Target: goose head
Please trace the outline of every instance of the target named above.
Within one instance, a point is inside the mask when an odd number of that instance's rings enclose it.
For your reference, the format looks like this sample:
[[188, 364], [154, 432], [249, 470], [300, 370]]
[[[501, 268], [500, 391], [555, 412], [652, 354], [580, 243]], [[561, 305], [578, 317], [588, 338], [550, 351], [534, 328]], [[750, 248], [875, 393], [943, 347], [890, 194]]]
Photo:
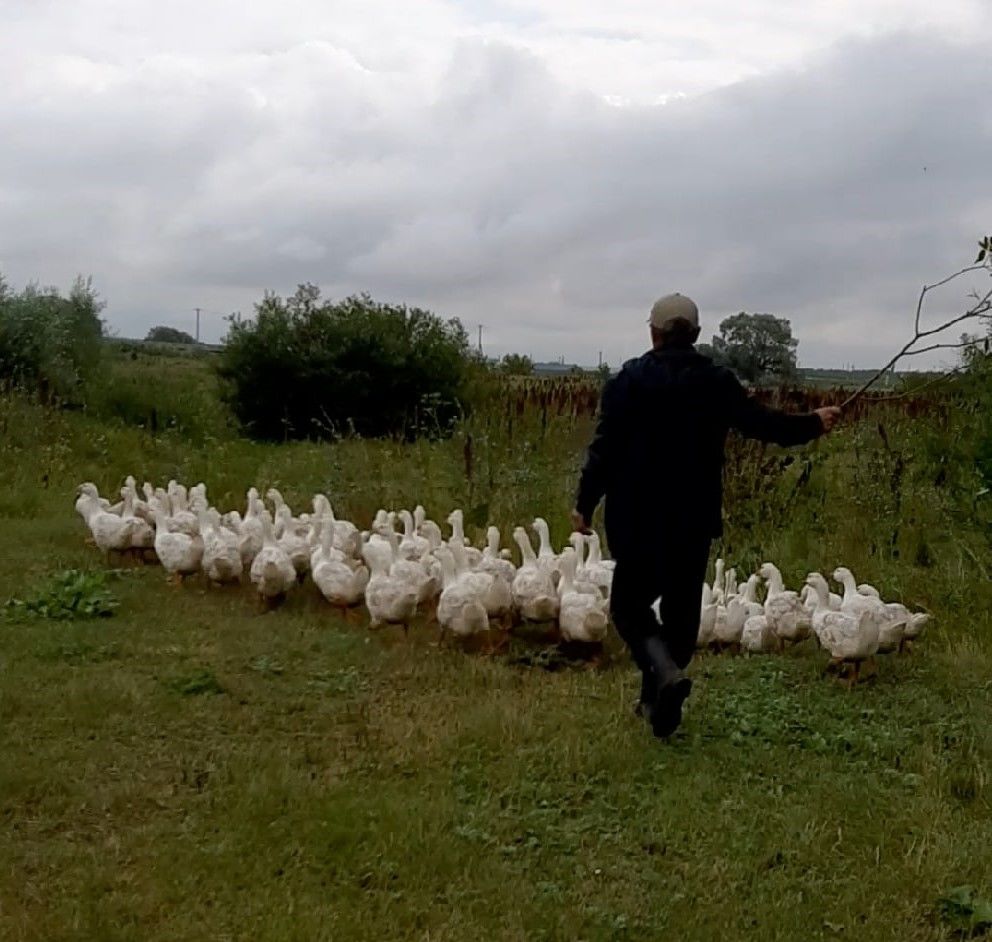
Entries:
[[825, 607], [829, 607], [829, 588], [826, 580], [822, 574], [814, 572], [807, 575], [805, 585], [809, 587], [810, 591], [814, 592], [817, 598], [819, 606]]
[[532, 545], [525, 529], [520, 526], [514, 528], [513, 537], [521, 551], [524, 563], [532, 562], [536, 559]]
[[421, 528], [422, 536], [427, 539], [433, 550], [439, 547], [443, 544], [443, 535], [439, 526], [434, 521], [426, 520]]
[[564, 549], [560, 557], [560, 563], [561, 581], [558, 588], [560, 594], [564, 594], [573, 590], [578, 561], [576, 552], [572, 545]]
[[392, 552], [388, 544], [374, 540], [365, 544], [362, 549], [362, 554], [372, 576], [384, 576], [388, 575], [392, 560]]
[[457, 569], [455, 559], [450, 549], [446, 546], [441, 546], [435, 551], [435, 555], [441, 566], [442, 570], [444, 587], [448, 587], [457, 579]]
[[856, 584], [852, 571], [845, 567], [838, 567], [832, 574], [834, 580], [844, 586], [846, 592], [857, 593]]

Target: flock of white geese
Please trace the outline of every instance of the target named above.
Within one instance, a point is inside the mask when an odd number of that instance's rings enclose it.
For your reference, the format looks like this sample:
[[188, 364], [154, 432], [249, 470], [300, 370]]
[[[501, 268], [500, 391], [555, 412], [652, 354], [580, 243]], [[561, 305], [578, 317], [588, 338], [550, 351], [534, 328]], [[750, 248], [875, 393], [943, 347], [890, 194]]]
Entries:
[[[614, 562], [602, 557], [599, 535], [574, 533], [560, 554], [553, 549], [547, 522], [539, 517], [531, 525], [539, 540], [536, 551], [524, 527], [513, 530], [522, 563], [515, 566], [511, 552], [502, 547], [499, 528], [489, 526], [485, 548], [475, 548], [465, 537], [462, 511], [448, 515], [449, 535], [419, 506], [412, 511], [378, 511], [368, 531], [335, 517], [330, 500], [321, 493], [312, 499], [312, 512], [295, 515], [278, 490], [268, 489], [265, 504], [255, 488], [248, 489], [244, 511], [222, 512], [210, 505], [204, 483], [188, 488], [173, 480], [164, 488], [145, 483], [139, 492], [134, 477], [127, 477], [113, 506], [90, 481], [79, 486], [75, 508], [88, 527], [94, 544], [106, 554], [158, 562], [177, 583], [201, 573], [209, 585], [238, 584], [249, 578], [263, 607], [277, 604], [309, 578], [328, 602], [346, 614], [364, 603], [372, 627], [388, 624], [407, 628], [420, 611], [435, 616], [444, 638], [483, 639], [491, 646], [505, 639], [515, 624], [550, 625], [557, 640], [599, 648], [607, 633]], [[802, 594], [785, 590], [780, 571], [769, 562], [743, 583], [717, 559], [714, 583], [703, 587], [698, 648], [767, 652], [814, 637], [830, 653], [833, 666], [852, 665], [851, 682], [874, 655], [902, 649], [920, 635], [930, 615], [911, 612], [899, 603], [884, 603], [873, 586], [857, 585], [849, 569], [837, 569], [833, 576], [844, 588], [843, 596], [832, 593], [823, 575], [811, 573]]]

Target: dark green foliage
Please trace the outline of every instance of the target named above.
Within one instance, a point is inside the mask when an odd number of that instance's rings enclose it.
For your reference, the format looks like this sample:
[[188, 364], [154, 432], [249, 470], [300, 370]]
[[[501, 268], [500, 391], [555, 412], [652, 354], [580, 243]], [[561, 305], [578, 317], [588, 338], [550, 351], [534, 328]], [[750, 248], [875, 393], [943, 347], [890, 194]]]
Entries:
[[191, 345], [196, 343], [195, 338], [186, 332], [172, 327], [160, 325], [154, 327], [150, 330], [145, 338], [147, 342], [170, 343]]
[[218, 371], [226, 383], [226, 399], [246, 432], [258, 439], [333, 438], [354, 434], [366, 437], [407, 437], [448, 433], [461, 411], [461, 398], [469, 367], [467, 334], [458, 320], [445, 321], [425, 310], [378, 303], [363, 294], [336, 303], [322, 302], [317, 287], [303, 284], [289, 300], [269, 294], [257, 307], [253, 322], [233, 317]]
[[106, 586], [106, 575], [101, 572], [83, 572], [76, 570], [68, 570], [59, 573], [27, 599], [12, 598], [7, 604], [9, 613], [15, 616], [61, 620], [85, 619], [111, 616], [119, 603]]
[[981, 897], [973, 886], [959, 886], [952, 889], [938, 900], [938, 908], [942, 921], [954, 931], [966, 937], [983, 932], [992, 928], [992, 901]]
[[100, 361], [103, 324], [99, 316], [103, 306], [88, 279], [77, 278], [68, 296], [64, 297], [55, 289], [29, 285], [18, 293], [12, 292], [0, 275], [0, 380], [38, 394], [45, 401], [80, 401], [84, 384], [96, 371]]
[[533, 374], [534, 368], [534, 364], [530, 357], [524, 355], [511, 353], [504, 356], [500, 362], [498, 367], [500, 372], [506, 375], [529, 376]]
[[700, 351], [712, 357], [717, 362], [732, 369], [743, 380], [755, 384], [772, 380], [790, 380], [796, 378], [798, 341], [792, 336], [791, 321], [768, 314], [750, 314], [741, 312], [721, 322], [719, 335], [713, 337], [711, 345], [699, 345]]

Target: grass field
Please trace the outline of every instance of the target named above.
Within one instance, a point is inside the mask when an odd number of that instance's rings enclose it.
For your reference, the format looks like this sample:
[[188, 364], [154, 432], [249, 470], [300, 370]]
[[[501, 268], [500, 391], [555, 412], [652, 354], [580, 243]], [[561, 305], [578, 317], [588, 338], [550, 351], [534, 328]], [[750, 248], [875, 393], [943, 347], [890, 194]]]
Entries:
[[[114, 617], [86, 622], [0, 619], [0, 940], [403, 939], [778, 939], [937, 940], [959, 938], [939, 914], [938, 897], [961, 884], [991, 896], [992, 629], [987, 507], [973, 501], [977, 471], [956, 452], [983, 421], [976, 411], [953, 430], [864, 423], [796, 456], [736, 445], [728, 481], [728, 534], [721, 551], [745, 569], [767, 556], [780, 562], [792, 584], [807, 570], [845, 563], [890, 595], [933, 610], [936, 626], [911, 657], [883, 659], [877, 680], [850, 691], [822, 678], [823, 656], [809, 649], [753, 659], [702, 657], [692, 667], [696, 685], [681, 735], [660, 745], [631, 713], [636, 677], [617, 646], [601, 671], [558, 662], [522, 641], [503, 659], [440, 650], [426, 625], [409, 639], [338, 620], [308, 585], [275, 614], [257, 615], [248, 592], [168, 587], [158, 568], [127, 570], [108, 582], [121, 604]], [[226, 432], [188, 436], [168, 426], [154, 433], [86, 415], [50, 413], [14, 397], [0, 400], [5, 487], [0, 496], [0, 597], [25, 596], [59, 569], [103, 570], [71, 508], [74, 486], [90, 478], [106, 491], [124, 475], [206, 481], [217, 504], [232, 506], [249, 484], [279, 485], [300, 510], [317, 489], [333, 493], [338, 511], [366, 524], [376, 507], [424, 502], [436, 518], [456, 504], [503, 526], [547, 514], [560, 541], [588, 421], [563, 418], [547, 422], [479, 416], [447, 442], [256, 445]]]

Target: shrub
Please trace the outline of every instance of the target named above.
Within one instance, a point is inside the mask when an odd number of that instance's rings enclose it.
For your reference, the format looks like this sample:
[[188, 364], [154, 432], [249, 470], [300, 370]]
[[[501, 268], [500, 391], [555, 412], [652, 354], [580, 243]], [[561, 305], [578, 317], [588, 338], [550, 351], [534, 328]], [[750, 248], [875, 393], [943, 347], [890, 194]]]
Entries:
[[192, 345], [197, 342], [194, 337], [186, 332], [173, 327], [159, 325], [150, 329], [146, 337], [146, 342], [168, 343]]
[[354, 433], [368, 437], [394, 436], [412, 438], [420, 434], [446, 434], [461, 411], [461, 401], [469, 369], [468, 337], [458, 320], [445, 321], [428, 311], [379, 303], [364, 295], [351, 297], [337, 303], [321, 302], [318, 288], [304, 284], [287, 300], [269, 294], [256, 308], [256, 317], [252, 322], [232, 317], [219, 367], [229, 405], [247, 434], [270, 441], [291, 438], [331, 438]]
[[0, 378], [13, 385], [39, 394], [44, 402], [56, 400], [79, 401], [85, 383], [96, 371], [100, 361], [103, 327], [99, 314], [103, 306], [88, 279], [77, 278], [68, 296], [63, 298], [56, 289], [29, 285], [19, 293], [11, 292], [0, 276]]

